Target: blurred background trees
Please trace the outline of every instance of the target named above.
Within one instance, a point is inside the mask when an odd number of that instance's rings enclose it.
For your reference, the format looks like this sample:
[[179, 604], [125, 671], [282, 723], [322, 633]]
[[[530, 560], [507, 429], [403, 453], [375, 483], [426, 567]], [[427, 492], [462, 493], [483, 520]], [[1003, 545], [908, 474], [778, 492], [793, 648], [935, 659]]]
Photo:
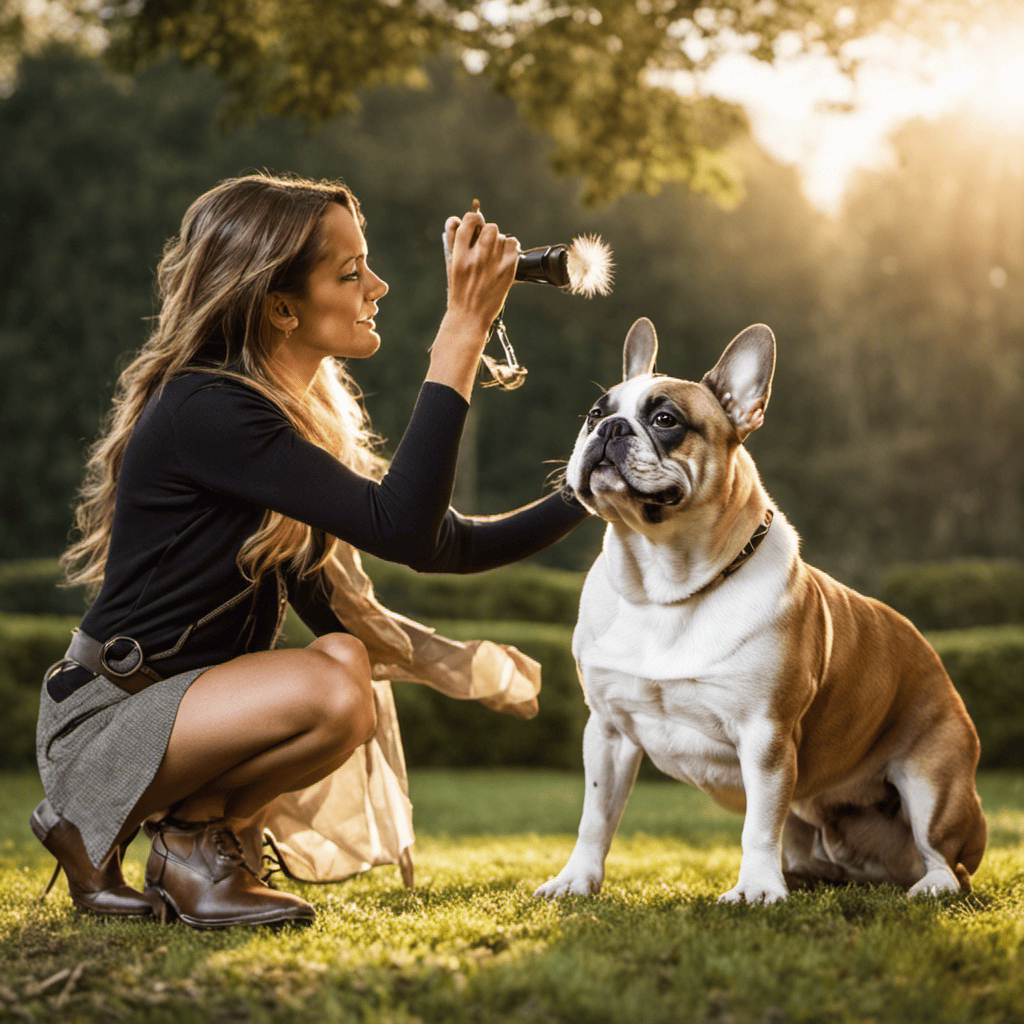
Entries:
[[[358, 109], [328, 117], [314, 128], [266, 114], [224, 132], [218, 124], [226, 87], [211, 71], [165, 60], [131, 76], [60, 48], [23, 60], [15, 86], [0, 106], [0, 419], [5, 443], [0, 453], [1, 558], [57, 554], [65, 545], [85, 448], [96, 434], [119, 368], [146, 337], [155, 263], [191, 199], [222, 178], [257, 168], [346, 179], [365, 204], [372, 260], [391, 288], [378, 317], [384, 344], [378, 357], [352, 366], [376, 425], [392, 450], [406, 422], [445, 300], [439, 236], [444, 218], [480, 197], [486, 213], [529, 245], [565, 240], [582, 231], [600, 231], [615, 251], [618, 278], [611, 297], [586, 301], [528, 285], [514, 288], [505, 317], [518, 354], [531, 371], [525, 387], [513, 393], [479, 392], [474, 401], [475, 480], [465, 472], [459, 506], [466, 512], [494, 512], [538, 496], [552, 460], [564, 460], [597, 389], [619, 379], [622, 337], [637, 315], [651, 316], [661, 337], [660, 371], [698, 380], [733, 335], [753, 321], [770, 323], [779, 339], [779, 365], [766, 424], [749, 442], [769, 490], [804, 536], [806, 557], [861, 586], [889, 562], [955, 556], [1024, 554], [1024, 418], [1022, 410], [1024, 201], [1021, 131], [992, 132], [964, 117], [910, 124], [894, 140], [899, 159], [891, 170], [860, 175], [841, 214], [829, 219], [806, 201], [795, 173], [735, 135], [725, 151], [744, 181], [728, 210], [678, 184], [652, 196], [634, 192], [598, 208], [580, 205], [581, 178], [553, 175], [549, 162], [562, 144], [520, 118], [515, 103], [443, 57], [425, 67], [429, 85], [418, 92], [387, 85], [362, 93]], [[599, 524], [591, 523], [546, 556], [552, 564], [583, 568], [601, 543]]]
[[[596, 230], [612, 245], [617, 265], [614, 293], [588, 301], [527, 284], [514, 287], [504, 319], [529, 378], [516, 392], [477, 390], [460, 462], [455, 507], [490, 514], [535, 499], [570, 451], [582, 417], [599, 391], [620, 379], [622, 338], [637, 316], [651, 316], [660, 333], [660, 371], [699, 380], [738, 330], [761, 320], [778, 335], [778, 370], [765, 426], [748, 440], [768, 489], [802, 535], [807, 559], [891, 603], [929, 633], [982, 734], [986, 765], [1020, 765], [1024, 597], [1024, 97], [1018, 68], [1024, 29], [1008, 31], [1019, 0], [772, 0], [366, 0], [9, 0], [0, 21], [0, 563], [0, 767], [30, 763], [39, 674], [62, 653], [84, 595], [54, 588], [87, 447], [98, 433], [119, 371], [147, 337], [155, 264], [191, 200], [221, 179], [259, 169], [347, 180], [363, 202], [373, 266], [392, 285], [378, 315], [382, 352], [351, 366], [387, 451], [394, 450], [412, 407], [446, 298], [440, 236], [445, 218], [480, 198], [485, 212], [530, 247]], [[815, 53], [843, 57], [842, 43], [891, 15], [910, 17], [917, 40], [976, 41], [971, 111], [907, 123], [892, 139], [892, 160], [853, 179], [843, 204], [827, 215], [806, 198], [829, 199], [806, 175], [814, 161], [789, 151], [805, 178], [752, 142], [742, 111], [691, 88], [706, 69], [732, 80], [738, 65], [718, 55], [744, 51], [760, 68], [796, 59], [813, 78]], [[545, 665], [541, 718], [520, 724], [410, 686], [397, 692], [410, 764], [577, 764], [584, 709], [568, 647], [582, 576], [549, 568], [585, 569], [600, 547], [602, 523], [593, 519], [530, 566], [501, 569], [479, 578], [430, 577], [368, 559], [377, 590], [389, 605], [458, 636], [513, 642]], [[769, 103], [797, 107], [804, 135], [823, 124], [796, 94], [768, 88]], [[309, 641], [292, 618], [287, 643]], [[759, 107], [747, 98], [757, 139]], [[856, 136], [856, 113], [839, 130]]]
[[429, 81], [427, 62], [441, 52], [456, 58], [501, 95], [512, 100], [523, 120], [543, 130], [552, 143], [549, 160], [560, 172], [579, 176], [588, 200], [606, 200], [631, 191], [654, 192], [671, 180], [720, 196], [735, 193], [736, 181], [722, 155], [724, 145], [745, 127], [739, 109], [695, 87], [694, 76], [711, 67], [722, 54], [740, 49], [769, 61], [783, 39], [788, 53], [840, 53], [843, 44], [872, 30], [898, 7], [897, 0], [860, 0], [855, 12], [839, 0], [784, 0], [699, 3], [694, 0], [574, 0], [374, 0], [340, 3], [335, 0], [105, 0], [44, 0], [67, 12], [85, 42], [89, 32], [104, 34], [113, 63], [133, 71], [170, 54], [189, 66], [212, 68], [226, 87], [230, 116], [260, 113], [319, 121], [359, 108], [361, 92], [383, 85], [422, 85]]

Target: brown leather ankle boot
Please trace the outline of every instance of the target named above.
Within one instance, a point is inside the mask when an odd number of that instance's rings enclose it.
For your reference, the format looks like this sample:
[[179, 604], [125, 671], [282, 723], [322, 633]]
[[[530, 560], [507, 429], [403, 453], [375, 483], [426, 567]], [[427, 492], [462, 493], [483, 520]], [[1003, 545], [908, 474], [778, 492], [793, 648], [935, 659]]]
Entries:
[[140, 916], [153, 914], [153, 907], [149, 899], [126, 884], [122, 875], [121, 864], [123, 854], [134, 835], [112, 849], [98, 869], [91, 864], [78, 828], [54, 810], [46, 798], [34, 809], [29, 825], [38, 839], [58, 861], [57, 868], [40, 899], [44, 899], [52, 888], [62, 868], [67, 876], [70, 897], [77, 909], [98, 914], [128, 916]]
[[262, 882], [247, 864], [238, 838], [223, 819], [206, 822], [188, 822], [166, 818], [158, 823], [147, 825], [147, 831], [152, 837], [152, 847], [146, 870], [146, 892], [157, 894], [186, 925], [201, 929], [311, 922], [315, 912], [307, 902], [291, 894], [271, 889]]

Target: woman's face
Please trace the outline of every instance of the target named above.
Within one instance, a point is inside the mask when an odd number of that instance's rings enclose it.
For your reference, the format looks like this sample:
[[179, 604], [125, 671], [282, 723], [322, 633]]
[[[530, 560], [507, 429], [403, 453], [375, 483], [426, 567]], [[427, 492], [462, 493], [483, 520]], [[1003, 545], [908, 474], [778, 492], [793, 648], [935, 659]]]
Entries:
[[388, 285], [367, 266], [367, 244], [353, 213], [346, 207], [333, 202], [323, 214], [321, 224], [324, 240], [323, 255], [309, 276], [305, 296], [282, 296], [287, 309], [297, 322], [275, 353], [275, 357], [283, 359], [297, 367], [308, 366], [315, 368], [324, 357], [363, 358], [376, 353], [381, 340], [375, 329], [374, 317], [377, 311], [377, 301], [388, 292]]

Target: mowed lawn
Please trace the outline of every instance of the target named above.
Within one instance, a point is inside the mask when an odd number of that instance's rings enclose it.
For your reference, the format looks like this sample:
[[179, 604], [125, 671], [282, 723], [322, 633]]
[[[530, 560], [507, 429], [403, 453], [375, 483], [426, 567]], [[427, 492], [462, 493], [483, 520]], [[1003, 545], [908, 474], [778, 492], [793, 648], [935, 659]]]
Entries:
[[[73, 912], [63, 880], [45, 904], [34, 902], [54, 863], [29, 833], [27, 818], [42, 792], [32, 774], [0, 776], [0, 1020], [187, 1022], [197, 1021], [536, 1022], [698, 1022], [778, 1024], [782, 1022], [1024, 1022], [1024, 774], [988, 773], [979, 779], [991, 831], [990, 846], [971, 896], [908, 901], [894, 889], [820, 889], [772, 907], [717, 906], [716, 896], [732, 885], [738, 868], [740, 822], [691, 789], [669, 782], [638, 783], [611, 852], [602, 894], [547, 903], [532, 899], [533, 888], [560, 869], [572, 847], [582, 795], [582, 776], [545, 771], [422, 771], [411, 774], [417, 829], [415, 890], [404, 889], [394, 868], [379, 869], [340, 885], [310, 886], [284, 882], [316, 905], [319, 919], [307, 930], [196, 932], [184, 927], [86, 918]], [[129, 855], [128, 879], [140, 885], [145, 844], [140, 839]]]

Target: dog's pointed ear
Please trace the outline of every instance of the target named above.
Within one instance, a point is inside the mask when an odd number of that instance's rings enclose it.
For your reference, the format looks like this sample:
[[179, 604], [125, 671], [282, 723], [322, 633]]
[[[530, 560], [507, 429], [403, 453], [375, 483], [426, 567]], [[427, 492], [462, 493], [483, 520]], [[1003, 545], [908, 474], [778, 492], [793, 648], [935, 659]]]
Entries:
[[710, 388], [736, 429], [741, 441], [762, 424], [770, 393], [776, 355], [776, 345], [773, 333], [766, 325], [756, 324], [745, 329], [728, 345], [715, 367], [704, 376], [702, 383]]
[[653, 323], [643, 316], [633, 324], [626, 337], [623, 352], [623, 380], [627, 381], [639, 375], [651, 373], [654, 367], [658, 346], [656, 332]]

